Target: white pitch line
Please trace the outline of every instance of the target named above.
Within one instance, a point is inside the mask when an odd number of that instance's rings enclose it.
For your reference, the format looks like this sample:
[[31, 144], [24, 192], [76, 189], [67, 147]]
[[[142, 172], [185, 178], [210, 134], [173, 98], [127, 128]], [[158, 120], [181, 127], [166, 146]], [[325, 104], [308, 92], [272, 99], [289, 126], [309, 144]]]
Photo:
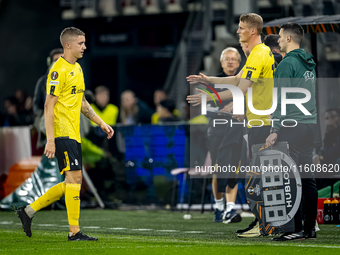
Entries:
[[54, 224], [35, 224], [38, 226], [49, 227], [54, 226], [58, 226]]
[[13, 224], [13, 221], [4, 221], [0, 222], [0, 224], [4, 224], [5, 225], [9, 224]]
[[151, 231], [154, 229], [130, 229], [133, 231]]
[[297, 247], [314, 248], [329, 248], [340, 249], [340, 246], [323, 245], [316, 245], [310, 244], [312, 245], [295, 244], [291, 243], [287, 243], [287, 245], [282, 245], [274, 244], [270, 243], [272, 244], [267, 244], [265, 245], [275, 246], [279, 246], [284, 247], [282, 246], [288, 247], [286, 246], [293, 247]]
[[124, 230], [128, 228], [121, 228], [117, 227], [115, 228], [108, 228], [106, 229], [119, 230]]
[[95, 229], [99, 229], [101, 227], [97, 226], [86, 226], [81, 228]]
[[190, 233], [195, 234], [198, 233], [196, 234], [201, 233], [205, 233], [202, 231], [184, 231], [184, 233]]
[[154, 231], [163, 232], [179, 232], [179, 230], [156, 230]]

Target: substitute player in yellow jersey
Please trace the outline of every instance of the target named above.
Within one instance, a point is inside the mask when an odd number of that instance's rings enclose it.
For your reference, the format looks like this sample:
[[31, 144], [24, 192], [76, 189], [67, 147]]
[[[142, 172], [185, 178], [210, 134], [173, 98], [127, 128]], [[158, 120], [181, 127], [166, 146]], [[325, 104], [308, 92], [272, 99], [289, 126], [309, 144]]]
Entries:
[[60, 37], [61, 43], [64, 49], [64, 54], [51, 68], [48, 76], [47, 85], [47, 93], [45, 107], [45, 122], [47, 137], [47, 143], [45, 149], [46, 156], [51, 159], [57, 157], [60, 173], [65, 175], [65, 181], [54, 186], [30, 205], [23, 207], [19, 207], [16, 212], [21, 220], [24, 231], [27, 236], [31, 237], [31, 224], [33, 216], [36, 212], [58, 200], [65, 195], [65, 199], [68, 217], [69, 227], [68, 241], [97, 241], [98, 239], [84, 234], [80, 231], [79, 224], [80, 202], [79, 198], [82, 178], [82, 159], [80, 139], [80, 113], [82, 113], [88, 118], [100, 126], [103, 131], [107, 133], [108, 140], [113, 136], [113, 132], [112, 128], [101, 120], [93, 110], [85, 98], [84, 93], [85, 88], [83, 72], [80, 66], [76, 61], [82, 57], [86, 48], [85, 43], [85, 33], [78, 29], [73, 27], [68, 27], [63, 30]]
[[[253, 93], [252, 101], [253, 105], [256, 110], [267, 110], [271, 108], [272, 104], [272, 92], [274, 85], [273, 74], [275, 65], [275, 61], [272, 53], [269, 47], [265, 45], [261, 42], [261, 34], [263, 27], [263, 21], [261, 16], [253, 13], [240, 15], [239, 29], [237, 31], [240, 38], [240, 42], [247, 44], [250, 54], [247, 59], [246, 63], [242, 70], [235, 76], [219, 78], [220, 77], [208, 77], [202, 74], [198, 75], [192, 75], [186, 78], [190, 83], [207, 82], [214, 84], [229, 84], [237, 86], [242, 90], [243, 94], [247, 96], [248, 88], [252, 87]], [[268, 115], [259, 116], [250, 112], [247, 99], [247, 111], [246, 115], [248, 122], [252, 120], [262, 120], [260, 121], [252, 121], [250, 125], [259, 127], [252, 128], [248, 124], [248, 137], [249, 152], [250, 156], [252, 145], [257, 144], [265, 143], [267, 138], [270, 133], [271, 125]], [[255, 237], [260, 236], [259, 224], [257, 219], [245, 229], [237, 231], [239, 237]], [[201, 103], [202, 91], [198, 89], [201, 94], [191, 95], [186, 99], [195, 106]], [[218, 93], [222, 101], [232, 99], [232, 93], [228, 90]], [[243, 116], [235, 116], [239, 121], [243, 120]], [[215, 100], [219, 99], [214, 94]], [[212, 100], [209, 96], [206, 100]]]

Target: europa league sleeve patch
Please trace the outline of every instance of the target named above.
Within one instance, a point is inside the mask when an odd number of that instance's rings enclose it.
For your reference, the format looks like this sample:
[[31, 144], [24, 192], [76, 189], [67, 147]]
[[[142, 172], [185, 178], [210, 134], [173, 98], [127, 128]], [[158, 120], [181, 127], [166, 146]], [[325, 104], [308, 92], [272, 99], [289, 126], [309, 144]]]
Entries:
[[56, 80], [58, 77], [59, 76], [57, 72], [55, 71], [54, 70], [51, 74], [51, 78], [52, 80]]

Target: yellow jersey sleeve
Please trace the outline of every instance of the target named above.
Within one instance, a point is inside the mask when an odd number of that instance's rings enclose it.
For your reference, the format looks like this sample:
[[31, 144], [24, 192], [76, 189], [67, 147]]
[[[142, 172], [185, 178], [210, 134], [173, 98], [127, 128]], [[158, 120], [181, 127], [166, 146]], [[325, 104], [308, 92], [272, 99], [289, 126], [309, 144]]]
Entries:
[[64, 86], [65, 82], [65, 72], [64, 72], [60, 69], [62, 68], [54, 67], [58, 65], [53, 65], [48, 75], [47, 83], [46, 88], [46, 93], [50, 95], [53, 95], [59, 97], [62, 90]]
[[257, 58], [256, 56], [258, 55], [254, 54], [250, 54], [250, 55], [247, 60], [245, 65], [242, 70], [243, 70], [243, 73], [241, 78], [249, 80], [256, 83], [261, 74], [261, 72], [263, 68], [263, 63], [262, 58]]

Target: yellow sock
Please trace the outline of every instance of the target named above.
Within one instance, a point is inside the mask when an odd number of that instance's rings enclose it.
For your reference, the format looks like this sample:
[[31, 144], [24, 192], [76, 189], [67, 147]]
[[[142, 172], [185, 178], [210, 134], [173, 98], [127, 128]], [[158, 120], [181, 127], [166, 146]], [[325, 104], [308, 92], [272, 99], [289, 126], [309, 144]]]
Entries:
[[40, 197], [30, 205], [32, 209], [36, 212], [49, 205], [59, 200], [65, 193], [65, 182], [62, 182], [52, 187], [48, 190], [47, 190], [45, 194]]
[[80, 197], [79, 199], [80, 194], [81, 184], [73, 184], [67, 183], [66, 185], [65, 198], [66, 206], [68, 217], [69, 225], [78, 226], [79, 226], [80, 203]]

